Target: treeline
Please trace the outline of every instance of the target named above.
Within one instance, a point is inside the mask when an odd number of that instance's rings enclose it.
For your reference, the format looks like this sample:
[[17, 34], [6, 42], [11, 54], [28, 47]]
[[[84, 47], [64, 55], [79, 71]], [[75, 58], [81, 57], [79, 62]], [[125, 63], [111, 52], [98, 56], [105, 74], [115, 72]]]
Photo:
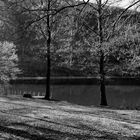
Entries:
[[[89, 3], [85, 8], [82, 4], [77, 8], [69, 8], [62, 11], [52, 19], [51, 24], [52, 22], [51, 29], [52, 33], [51, 46], [51, 75], [54, 76], [96, 76], [99, 72], [99, 58], [98, 35], [97, 37], [98, 27], [97, 12], [92, 8], [94, 4]], [[7, 2], [7, 4], [5, 0], [5, 5], [7, 8], [4, 16], [9, 16], [8, 20], [12, 23], [8, 23], [3, 28], [1, 32], [2, 34], [4, 31], [5, 35], [1, 34], [2, 38], [6, 37], [5, 40], [13, 41], [16, 46], [17, 55], [19, 60], [18, 65], [22, 72], [18, 75], [22, 77], [46, 76], [47, 65], [46, 56], [46, 40], [42, 34], [41, 30], [46, 27], [45, 21], [40, 21], [36, 23], [34, 20], [37, 20], [39, 14], [45, 14], [38, 11], [32, 13], [29, 8], [34, 4], [29, 0], [25, 3], [20, 0], [17, 5], [13, 2]], [[106, 54], [105, 57], [105, 73], [109, 75], [116, 76], [130, 76], [139, 75], [139, 70], [137, 57], [134, 61], [132, 52], [134, 49], [138, 49], [139, 39], [138, 41], [139, 33], [139, 13], [134, 11], [127, 11], [121, 18], [117, 26], [118, 30], [119, 31], [115, 31], [109, 42], [105, 42], [104, 50]], [[104, 15], [102, 19], [103, 24], [103, 35], [106, 39], [112, 27], [109, 27], [120, 14], [124, 9], [116, 7], [105, 7], [104, 10]], [[56, 5], [53, 5], [54, 8], [58, 4], [60, 8], [62, 4], [54, 2]], [[78, 3], [73, 0], [69, 2], [76, 4]], [[133, 64], [127, 62], [133, 60]], [[79, 14], [78, 14], [80, 10], [83, 11]], [[41, 27], [38, 26], [42, 23]], [[8, 26], [8, 31], [6, 29]], [[35, 3], [39, 3], [39, 1]], [[29, 7], [25, 6], [29, 5]]]
[[[119, 4], [120, 1], [115, 1], [112, 3], [109, 1], [97, 0], [94, 4], [89, 2], [89, 0], [85, 1], [71, 0], [66, 1], [64, 0], [25, 0], [27, 1], [19, 0], [1, 0], [2, 2], [1, 6], [3, 10], [1, 10], [1, 41], [6, 41], [13, 42], [16, 47], [16, 54], [18, 57], [18, 67], [22, 72], [17, 76], [43, 76], [47, 77], [46, 82], [46, 94], [45, 98], [49, 100], [50, 98], [50, 94], [51, 76], [65, 75], [74, 76], [93, 76], [98, 77], [100, 86], [101, 96], [101, 105], [107, 105], [106, 95], [105, 91], [106, 78], [113, 76], [123, 77], [130, 76], [140, 76], [140, 39], [139, 12], [129, 9], [134, 6], [138, 7], [139, 0], [135, 1], [124, 9], [109, 6], [115, 2]], [[14, 64], [12, 68], [16, 67]]]

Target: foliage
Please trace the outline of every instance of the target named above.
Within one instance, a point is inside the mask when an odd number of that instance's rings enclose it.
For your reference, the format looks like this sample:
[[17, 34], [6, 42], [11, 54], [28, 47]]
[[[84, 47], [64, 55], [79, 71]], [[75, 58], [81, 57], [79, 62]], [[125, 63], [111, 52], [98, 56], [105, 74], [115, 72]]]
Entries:
[[[97, 33], [98, 23], [97, 19], [98, 15], [96, 10], [92, 8], [98, 6], [94, 4], [92, 5], [90, 4], [85, 6], [83, 12], [78, 12], [84, 7], [72, 8], [66, 9], [55, 15], [51, 20], [51, 34], [52, 32], [51, 41], [51, 55], [52, 69], [56, 69], [54, 68], [57, 67], [61, 68], [66, 67], [71, 70], [78, 70], [89, 76], [96, 76], [99, 72], [99, 48], [98, 37]], [[19, 59], [19, 65], [21, 69], [25, 72], [25, 75], [39, 76], [45, 76], [46, 66], [46, 41], [43, 36], [42, 31], [46, 34], [46, 18], [39, 19], [46, 15], [46, 1], [42, 1], [42, 4], [39, 0], [33, 1], [29, 0], [27, 1], [19, 1], [17, 5], [13, 2], [11, 2], [11, 9], [10, 13], [14, 16], [10, 20], [15, 23], [16, 33], [16, 38], [15, 43], [17, 47], [17, 51]], [[111, 34], [112, 28], [111, 26], [121, 13], [124, 9], [119, 8], [115, 7], [109, 7], [105, 5], [102, 10], [104, 11], [102, 16], [103, 28], [103, 37], [104, 39], [103, 48], [105, 55], [106, 66], [105, 70], [108, 75], [117, 75], [121, 76], [125, 73], [123, 69], [121, 64], [127, 64], [128, 62], [126, 59], [121, 62], [121, 58], [119, 62], [115, 59], [116, 54], [123, 57], [127, 51], [129, 53], [130, 47], [127, 47], [127, 50], [123, 50], [123, 53], [120, 53], [119, 48], [126, 44], [128, 45], [128, 39], [126, 39], [124, 34], [127, 34], [128, 29], [130, 22], [132, 26], [132, 24], [137, 23], [139, 13], [135, 13], [131, 11], [126, 12], [122, 17], [117, 24], [117, 27], [113, 35]], [[51, 8], [57, 10], [65, 6], [69, 3], [74, 4], [78, 2], [72, 0], [68, 1], [61, 1], [52, 1], [53, 5], [51, 5]], [[129, 69], [127, 73], [134, 70], [134, 66]], [[106, 39], [110, 34], [110, 38], [107, 42]], [[135, 62], [133, 56], [133, 61], [136, 64], [139, 64]], [[41, 67], [41, 71], [37, 70]], [[132, 44], [135, 43], [133, 40]], [[117, 45], [113, 45], [117, 43]]]
[[[43, 3], [39, 3], [39, 1], [35, 1], [35, 4], [28, 0], [28, 5], [23, 2], [19, 2], [16, 6], [16, 11], [14, 3], [11, 3], [10, 5], [15, 22], [16, 26], [16, 31], [17, 37], [15, 41], [15, 43], [17, 47], [17, 51], [19, 59], [19, 65], [22, 70], [26, 73], [27, 71], [30, 73], [27, 69], [34, 68], [29, 66], [36, 64], [44, 66], [44, 72], [46, 69], [46, 57], [47, 53], [46, 40], [43, 35], [47, 35], [47, 27], [46, 23], [47, 21], [45, 15], [46, 17], [46, 11], [42, 10], [48, 7], [46, 7], [47, 4], [44, 0]], [[64, 66], [68, 67], [67, 60], [71, 63], [68, 59], [71, 54], [70, 49], [69, 49], [73, 41], [73, 38], [71, 32], [73, 27], [76, 28], [72, 26], [74, 22], [74, 16], [70, 17], [69, 14], [73, 15], [71, 9], [69, 10], [66, 9], [58, 13], [53, 17], [52, 16], [50, 22], [51, 28], [51, 56], [52, 68], [63, 66]], [[64, 0], [63, 2], [57, 1], [51, 1], [52, 5], [51, 4], [51, 8], [58, 9], [58, 10], [68, 4]], [[70, 2], [74, 3], [72, 0]], [[38, 67], [37, 69], [36, 67], [36, 73], [37, 71]], [[35, 76], [37, 74], [32, 74]], [[44, 18], [40, 18], [44, 16]], [[46, 73], [44, 73], [45, 77]], [[33, 72], [34, 73], [34, 69]]]
[[[119, 16], [123, 9], [112, 7], [108, 7], [101, 10], [103, 10], [104, 11], [102, 17], [102, 28], [103, 26], [102, 33], [103, 37], [102, 50], [105, 56], [104, 63], [105, 61], [105, 72], [106, 76], [134, 76], [139, 75], [139, 60], [138, 62], [139, 54], [136, 52], [139, 52], [139, 24], [138, 22], [140, 17], [138, 12], [130, 11], [126, 12], [122, 17], [117, 23], [114, 31], [112, 33], [112, 26], [115, 22], [115, 21]], [[88, 72], [87, 75], [96, 75], [96, 77], [99, 73], [99, 62], [100, 54], [99, 56], [100, 49], [98, 39], [97, 26], [98, 28], [98, 20], [97, 22], [98, 16], [95, 10], [89, 10], [89, 9], [82, 15], [82, 19], [79, 23], [80, 30], [77, 30], [78, 40], [74, 43], [79, 45], [78, 48], [80, 48], [85, 51], [79, 55], [83, 56], [82, 57], [78, 59], [78, 63], [82, 62], [79, 60], [85, 59], [84, 60], [82, 64], [84, 70]], [[76, 57], [78, 56], [77, 54]]]
[[11, 78], [13, 78], [17, 75], [15, 74], [19, 74], [20, 71], [17, 64], [18, 58], [16, 52], [16, 46], [12, 43], [8, 42], [4, 41], [6, 42], [0, 42], [0, 80], [3, 81], [8, 81], [10, 77]]
[[[140, 47], [139, 49], [140, 38], [139, 40], [140, 34], [139, 29], [140, 29], [137, 23], [130, 25], [126, 27], [125, 25], [125, 29], [126, 28], [124, 32], [123, 30], [123, 35], [122, 35], [118, 37], [113, 38], [108, 44], [108, 54], [106, 60], [107, 58], [107, 65], [109, 68], [108, 72], [109, 72], [111, 75], [114, 70], [114, 74], [118, 74], [120, 76], [140, 76], [139, 66], [140, 62]], [[121, 34], [121, 31], [120, 32]]]

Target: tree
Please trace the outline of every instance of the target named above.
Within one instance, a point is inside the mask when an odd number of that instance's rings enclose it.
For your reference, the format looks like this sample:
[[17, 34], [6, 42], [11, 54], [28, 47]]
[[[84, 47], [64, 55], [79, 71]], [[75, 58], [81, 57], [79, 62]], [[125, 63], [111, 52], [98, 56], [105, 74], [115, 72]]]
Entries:
[[4, 3], [0, 1], [0, 32], [0, 81], [6, 83], [4, 82], [8, 82], [11, 78], [15, 78], [17, 74], [19, 74], [21, 72], [19, 68], [18, 67], [18, 58], [16, 52], [16, 47], [11, 37], [11, 32], [13, 31], [12, 26], [13, 23], [10, 21], [10, 17], [8, 13], [6, 8], [4, 7]]
[[4, 42], [0, 42], [0, 80], [4, 82], [6, 82], [10, 80], [8, 79], [15, 78], [17, 74], [19, 74], [20, 71], [17, 64], [18, 60], [18, 58], [16, 52], [16, 46], [12, 43], [5, 41]]
[[[110, 71], [111, 74], [113, 71], [117, 71], [119, 75], [123, 76], [131, 76], [136, 77], [134, 76], [139, 76], [139, 63], [140, 63], [139, 59], [140, 55], [139, 57], [140, 52], [139, 45], [140, 39], [139, 41], [140, 34], [140, 30], [138, 20], [136, 22], [134, 19], [131, 21], [131, 25], [129, 22], [129, 24], [124, 26], [125, 30], [126, 31], [120, 31], [120, 36], [116, 37], [118, 38], [115, 37], [111, 40], [109, 45], [111, 49], [110, 48], [110, 53], [109, 53], [107, 62], [109, 63]], [[112, 67], [111, 63], [113, 62], [116, 63], [115, 67]]]
[[61, 14], [64, 11], [69, 8], [77, 7], [81, 5], [87, 4], [88, 0], [87, 2], [79, 2], [71, 0], [67, 1], [55, 0], [46, 0], [48, 1], [42, 0], [37, 0], [35, 1], [30, 0], [26, 1], [8, 1], [7, 5], [12, 9], [14, 15], [15, 13], [16, 17], [18, 12], [18, 15], [27, 15], [31, 18], [30, 19], [25, 21], [23, 26], [25, 31], [30, 29], [33, 28], [37, 33], [36, 37], [41, 38], [43, 38], [44, 42], [45, 49], [44, 49], [46, 57], [47, 66], [46, 67], [47, 70], [46, 75], [46, 92], [45, 99], [49, 100], [50, 98], [50, 83], [51, 65], [51, 61], [52, 51], [51, 53], [52, 46], [52, 42], [54, 34], [54, 28], [55, 30], [56, 26], [54, 26], [58, 19], [57, 16]]
[[[110, 7], [110, 1], [96, 0], [96, 3], [94, 4], [89, 3], [89, 1], [83, 2], [75, 1], [71, 0], [67, 1], [51, 0], [46, 1], [40, 0], [42, 1], [36, 0], [38, 1], [27, 0], [29, 1], [14, 1], [7, 4], [12, 7], [13, 15], [18, 16], [22, 19], [26, 19], [25, 21], [23, 20], [20, 24], [20, 28], [19, 29], [23, 30], [22, 34], [25, 35], [32, 32], [35, 36], [34, 37], [38, 40], [42, 40], [42, 44], [45, 46], [43, 49], [47, 64], [46, 80], [46, 94], [45, 98], [49, 100], [50, 98], [50, 78], [52, 63], [52, 57], [55, 57], [56, 54], [60, 54], [59, 50], [56, 53], [56, 45], [61, 51], [63, 48], [58, 46], [63, 42], [63, 46], [66, 50], [65, 55], [67, 51], [71, 49], [70, 56], [71, 54], [70, 61], [70, 67], [74, 66], [78, 63], [82, 64], [92, 63], [92, 68], [96, 68], [100, 81], [101, 101], [101, 105], [107, 105], [106, 95], [105, 90], [105, 80], [108, 70], [109, 65], [107, 63], [111, 63], [110, 58], [118, 51], [119, 42], [116, 46], [115, 51], [110, 51], [116, 42], [114, 41], [120, 36], [122, 36], [121, 33], [124, 34], [126, 30], [125, 27], [127, 27], [126, 21], [127, 21], [131, 18], [126, 14], [132, 6], [138, 3], [138, 1], [132, 4], [126, 8], [122, 9], [115, 7]], [[71, 8], [76, 14], [72, 17], [70, 11], [68, 14], [67, 9]], [[67, 24], [63, 24], [64, 20], [68, 17], [70, 17], [70, 23]], [[74, 22], [74, 29], [70, 24]], [[98, 65], [93, 65], [94, 62], [98, 63]], [[96, 56], [96, 60], [92, 58]], [[82, 52], [78, 53], [79, 49]], [[74, 46], [75, 50], [71, 47]], [[88, 10], [85, 10], [87, 6]], [[66, 31], [68, 33], [62, 33]], [[126, 38], [124, 41], [128, 41]], [[122, 43], [126, 45], [126, 42]], [[70, 45], [64, 45], [68, 43]], [[91, 58], [93, 62], [93, 63], [91, 62]], [[75, 19], [77, 20], [75, 23]], [[82, 60], [78, 59], [82, 58]], [[124, 55], [124, 53], [121, 54]]]
[[[107, 66], [108, 58], [111, 54], [110, 48], [114, 46], [112, 45], [110, 45], [115, 43], [113, 40], [117, 39], [118, 41], [123, 30], [123, 34], [124, 34], [126, 30], [125, 27], [127, 27], [129, 25], [125, 23], [129, 21], [127, 20], [130, 20], [131, 14], [132, 12], [128, 10], [133, 6], [135, 5], [140, 1], [136, 1], [124, 9], [123, 9], [116, 7], [111, 7], [112, 2], [107, 0], [106, 1], [100, 0], [96, 0], [94, 4], [88, 3], [90, 4], [86, 7], [90, 8], [90, 11], [88, 8], [88, 13], [90, 14], [85, 17], [89, 16], [93, 17], [95, 24], [91, 24], [86, 21], [88, 20], [84, 20], [83, 23], [87, 23], [86, 25], [90, 31], [90, 34], [88, 38], [86, 38], [86, 42], [88, 42], [93, 49], [94, 47], [94, 54], [100, 59], [96, 60], [98, 61], [98, 67], [97, 65], [100, 82], [101, 101], [100, 104], [106, 106], [107, 104], [106, 94], [105, 85], [105, 79], [110, 68], [108, 67]], [[128, 40], [126, 39], [121, 41], [123, 41], [123, 44], [127, 44], [128, 42]], [[117, 51], [119, 44], [113, 49], [116, 49]], [[130, 16], [126, 14], [129, 12]], [[81, 17], [83, 18], [81, 19], [87, 19], [85, 18]], [[122, 55], [125, 55], [123, 52]], [[116, 2], [120, 2], [122, 1], [118, 1]], [[113, 3], [114, 5], [114, 0]]]

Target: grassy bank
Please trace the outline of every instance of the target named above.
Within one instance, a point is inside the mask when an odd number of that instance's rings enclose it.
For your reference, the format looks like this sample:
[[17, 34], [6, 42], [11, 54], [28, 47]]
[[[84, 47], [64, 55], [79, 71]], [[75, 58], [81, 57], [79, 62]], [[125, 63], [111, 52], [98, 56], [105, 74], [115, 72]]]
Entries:
[[10, 139], [14, 140], [18, 139], [46, 140], [119, 140], [136, 140], [140, 139], [140, 111], [132, 110], [116, 110], [104, 108], [96, 107], [87, 107], [76, 105], [71, 104], [66, 102], [54, 101], [47, 101], [39, 99], [26, 99], [19, 96], [10, 96], [8, 97], [0, 97], [0, 137], [4, 139]]

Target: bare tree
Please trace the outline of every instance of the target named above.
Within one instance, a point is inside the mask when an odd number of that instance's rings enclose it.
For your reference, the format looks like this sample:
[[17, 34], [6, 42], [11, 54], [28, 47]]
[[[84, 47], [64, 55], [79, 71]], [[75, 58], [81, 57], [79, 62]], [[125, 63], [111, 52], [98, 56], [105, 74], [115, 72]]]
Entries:
[[56, 16], [67, 9], [77, 7], [84, 5], [86, 5], [89, 1], [89, 0], [85, 2], [86, 1], [81, 2], [72, 0], [67, 1], [57, 0], [35, 0], [37, 1], [32, 0], [22, 1], [23, 0], [16, 1], [18, 0], [12, 1], [4, 0], [6, 1], [4, 1], [9, 9], [13, 9], [13, 12], [16, 16], [17, 14], [19, 15], [28, 14], [31, 18], [31, 20], [30, 20], [25, 23], [24, 28], [27, 30], [32, 27], [34, 27], [34, 29], [38, 30], [38, 34], [43, 37], [45, 41], [44, 44], [46, 47], [46, 63], [47, 61], [46, 70], [47, 68], [46, 77], [46, 90], [45, 99], [50, 100], [51, 96], [50, 92], [50, 88], [51, 82], [50, 84], [51, 72], [51, 55], [52, 37], [54, 33], [53, 30], [53, 24], [54, 26]]
[[[95, 0], [93, 4], [89, 3], [90, 4], [86, 7], [89, 8], [89, 7], [93, 9], [92, 12], [96, 17], [97, 23], [97, 29], [93, 28], [86, 24], [86, 27], [87, 25], [89, 29], [94, 35], [93, 34], [94, 46], [96, 41], [96, 46], [95, 48], [97, 53], [99, 57], [99, 70], [100, 88], [101, 98], [100, 105], [102, 105], [106, 106], [107, 104], [106, 93], [105, 84], [106, 68], [105, 70], [106, 66], [105, 60], [106, 62], [106, 56], [108, 55], [109, 51], [108, 52], [110, 42], [114, 37], [119, 35], [119, 33], [123, 28], [131, 17], [131, 10], [130, 12], [130, 16], [125, 16], [126, 13], [134, 6], [139, 3], [139, 0], [129, 4], [126, 8], [119, 8], [115, 6], [123, 1], [119, 0], [114, 1], [106, 0]], [[113, 11], [115, 11], [117, 12], [113, 14]], [[82, 22], [85, 23], [86, 23], [86, 21]], [[117, 3], [116, 5], [114, 4]]]

